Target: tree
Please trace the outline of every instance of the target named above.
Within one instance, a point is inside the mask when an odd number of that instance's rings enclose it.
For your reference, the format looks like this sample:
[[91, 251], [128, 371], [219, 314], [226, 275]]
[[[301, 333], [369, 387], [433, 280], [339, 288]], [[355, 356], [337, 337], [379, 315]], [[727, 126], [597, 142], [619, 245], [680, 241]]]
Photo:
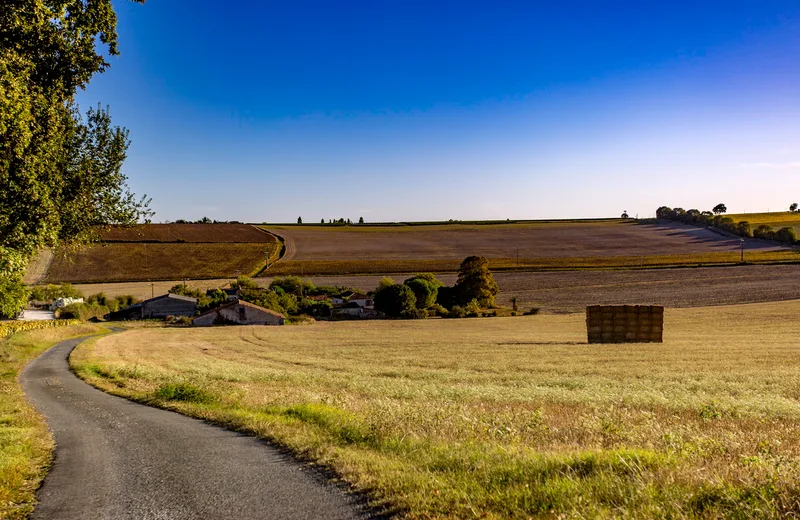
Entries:
[[324, 218], [322, 219], [321, 220], [320, 224], [324, 225], [325, 223]]
[[297, 219], [297, 224], [302, 224], [303, 222], [301, 217], [299, 216]]
[[382, 312], [391, 317], [400, 317], [414, 313], [416, 306], [416, 298], [413, 291], [408, 286], [399, 284], [394, 284], [380, 290], [375, 294], [374, 301], [375, 309]]
[[753, 229], [753, 236], [756, 238], [771, 240], [775, 240], [775, 233], [772, 227], [766, 224], [762, 224]]
[[426, 280], [419, 278], [412, 278], [403, 283], [412, 290], [416, 299], [416, 307], [419, 309], [426, 309], [435, 303], [439, 288], [434, 286]]
[[494, 296], [499, 293], [499, 289], [489, 269], [488, 261], [485, 257], [479, 256], [469, 256], [460, 265], [458, 277], [455, 287], [459, 303], [466, 304], [475, 299], [481, 306], [488, 307], [494, 306]]
[[746, 237], [751, 237], [752, 233], [751, 224], [747, 221], [740, 221], [737, 225], [737, 232], [736, 232], [739, 236]]
[[205, 216], [200, 219], [199, 219], [194, 223], [203, 224], [208, 224], [212, 223], [212, 221], [209, 217]]
[[789, 211], [792, 212], [796, 212], [798, 209], [798, 203], [792, 203], [789, 208]]
[[361, 217], [359, 217], [359, 224], [364, 224], [364, 220], [363, 216]]
[[628, 214], [627, 210], [623, 210], [623, 212], [621, 216], [622, 219], [627, 219], [629, 218], [629, 214]]
[[671, 219], [673, 214], [673, 210], [670, 207], [664, 206], [657, 208], [656, 215], [656, 217], [660, 219]]
[[383, 289], [395, 284], [394, 280], [390, 277], [383, 277], [379, 282], [378, 286], [375, 292], [379, 292]]
[[150, 215], [146, 199], [134, 200], [121, 169], [128, 146], [127, 131], [111, 125], [108, 109], [90, 110], [84, 119], [75, 103], [76, 92], [86, 86], [93, 76], [109, 67], [103, 55], [117, 56], [116, 17], [111, 0], [71, 1], [40, 0], [4, 2], [0, 14], [0, 106], [0, 262], [0, 308], [4, 314], [16, 314], [27, 298], [21, 279], [28, 261], [40, 248], [85, 241], [93, 237], [97, 225], [133, 223]]
[[792, 227], [784, 227], [776, 231], [774, 236], [775, 240], [789, 244], [794, 244], [797, 240], [797, 235], [795, 231]]
[[713, 213], [719, 215], [719, 214], [723, 214], [727, 212], [727, 208], [725, 204], [721, 203], [719, 204], [718, 204], [712, 208]]

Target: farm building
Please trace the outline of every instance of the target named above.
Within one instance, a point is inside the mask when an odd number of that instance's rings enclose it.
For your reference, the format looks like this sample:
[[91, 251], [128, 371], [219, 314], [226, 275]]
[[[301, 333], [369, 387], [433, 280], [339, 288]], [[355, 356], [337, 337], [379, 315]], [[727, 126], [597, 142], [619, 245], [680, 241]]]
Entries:
[[373, 299], [366, 295], [361, 293], [354, 293], [347, 299], [348, 303], [354, 303], [363, 308], [374, 308], [374, 303]]
[[170, 293], [162, 295], [110, 314], [108, 319], [117, 320], [122, 320], [162, 318], [169, 316], [194, 316], [197, 310], [197, 299], [195, 298]]
[[285, 322], [285, 317], [281, 314], [276, 312], [245, 301], [234, 301], [227, 304], [207, 312], [199, 316], [193, 320], [193, 325], [198, 326], [207, 326], [228, 324], [249, 325], [283, 325]]

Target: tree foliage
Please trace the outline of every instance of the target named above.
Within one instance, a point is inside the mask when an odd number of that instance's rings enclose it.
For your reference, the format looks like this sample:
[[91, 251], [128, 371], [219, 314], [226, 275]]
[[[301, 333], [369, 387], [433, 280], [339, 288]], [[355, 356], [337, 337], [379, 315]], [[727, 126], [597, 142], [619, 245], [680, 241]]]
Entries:
[[494, 306], [494, 298], [499, 292], [499, 288], [495, 281], [489, 269], [489, 264], [487, 258], [480, 256], [469, 256], [461, 264], [459, 269], [458, 278], [455, 287], [460, 303], [467, 304], [474, 299], [481, 305], [485, 307], [489, 307]]
[[382, 312], [391, 317], [401, 317], [413, 314], [416, 318], [416, 298], [412, 289], [405, 285], [399, 284], [395, 284], [384, 287], [375, 294], [374, 299], [375, 309]]
[[111, 0], [75, 1], [51, 0], [7, 0], [0, 11], [0, 166], [0, 309], [6, 313], [20, 309], [27, 297], [21, 285], [25, 267], [32, 256], [42, 247], [87, 240], [98, 224], [130, 224], [150, 215], [145, 198], [136, 201], [128, 189], [121, 167], [128, 147], [128, 131], [112, 125], [108, 110], [97, 107], [82, 117], [74, 100], [77, 90], [85, 87], [95, 73], [104, 71], [108, 66], [102, 51], [117, 56], [116, 16]]
[[713, 213], [716, 214], [723, 214], [727, 212], [727, 208], [725, 204], [723, 203], [719, 203], [721, 204], [718, 204], [712, 208]]

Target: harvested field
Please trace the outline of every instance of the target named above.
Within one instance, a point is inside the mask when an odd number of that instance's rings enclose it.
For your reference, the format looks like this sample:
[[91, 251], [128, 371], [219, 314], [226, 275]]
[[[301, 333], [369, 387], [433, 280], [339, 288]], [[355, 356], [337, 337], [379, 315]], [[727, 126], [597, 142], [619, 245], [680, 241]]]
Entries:
[[101, 232], [101, 242], [178, 242], [201, 243], [275, 243], [275, 237], [254, 226], [245, 224], [149, 224], [129, 227], [115, 226]]
[[[479, 255], [499, 259], [521, 259], [609, 257], [632, 257], [715, 253], [739, 251], [739, 241], [702, 228], [677, 224], [652, 224], [618, 220], [610, 221], [563, 222], [474, 225], [453, 224], [424, 226], [265, 226], [269, 230], [286, 238], [287, 253], [283, 261], [393, 261], [460, 260], [471, 255]], [[773, 245], [751, 240], [747, 245], [747, 250], [762, 251], [776, 249]]]
[[[139, 329], [80, 346], [70, 359], [78, 374], [105, 390], [262, 436], [335, 470], [345, 480], [405, 518], [578, 518], [796, 518], [800, 513], [797, 478], [800, 467], [800, 349], [796, 340], [800, 301], [756, 305], [666, 310], [664, 344], [587, 345], [584, 315], [434, 320], [324, 323], [294, 327], [230, 327], [211, 329]], [[162, 389], [177, 387], [188, 397], [166, 398]]]
[[[582, 269], [644, 269], [689, 266], [696, 267], [705, 266], [736, 265], [741, 263], [741, 252], [713, 252], [675, 255], [639, 256], [575, 257], [515, 258], [489, 258], [489, 267], [495, 271], [544, 271]], [[457, 272], [462, 259], [430, 259], [424, 260], [406, 259], [404, 260], [370, 260], [282, 261], [272, 264], [268, 271], [262, 272], [261, 276], [268, 274], [273, 276], [286, 275], [336, 275], [359, 274], [384, 274], [414, 272]], [[800, 263], [800, 250], [788, 248], [782, 248], [777, 250], [762, 250], [748, 251], [745, 256], [747, 263], [758, 264]]]
[[254, 274], [264, 267], [267, 246], [275, 248], [275, 243], [110, 243], [92, 246], [55, 258], [51, 265], [46, 278], [47, 283], [70, 282], [100, 282], [166, 280], [186, 278], [215, 278]]
[[[587, 304], [654, 304], [672, 307], [694, 307], [724, 304], [747, 303], [800, 299], [800, 265], [776, 265], [703, 268], [599, 271], [517, 272], [494, 273], [501, 290], [497, 300], [500, 305], [509, 306], [511, 296], [518, 296], [520, 308], [535, 306], [551, 312], [582, 312]], [[131, 294], [141, 299], [151, 296], [151, 289], [148, 283], [134, 282], [129, 283], [80, 284], [75, 286], [86, 295], [104, 292], [110, 296]], [[334, 285], [351, 286], [364, 291], [374, 290], [382, 276], [310, 276], [315, 285]], [[190, 281], [189, 286], [200, 289], [219, 288], [231, 279]], [[157, 282], [154, 288], [155, 294], [163, 293], [181, 280]], [[455, 282], [455, 273], [436, 275], [444, 282], [451, 285]], [[268, 285], [273, 277], [254, 279], [262, 286]], [[409, 274], [391, 275], [399, 283]]]

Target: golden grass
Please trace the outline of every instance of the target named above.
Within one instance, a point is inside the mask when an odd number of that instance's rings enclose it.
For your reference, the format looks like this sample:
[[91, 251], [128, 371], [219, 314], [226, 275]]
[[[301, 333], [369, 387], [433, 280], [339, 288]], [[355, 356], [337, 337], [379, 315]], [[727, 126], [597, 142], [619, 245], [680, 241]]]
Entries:
[[[593, 257], [502, 258], [489, 258], [490, 268], [495, 271], [533, 271], [588, 269], [622, 269], [733, 265], [740, 264], [741, 254], [737, 252], [718, 252], [668, 255]], [[273, 264], [263, 275], [275, 276], [288, 275], [329, 275], [401, 273], [420, 272], [456, 272], [462, 259], [427, 260], [373, 260], [283, 261]], [[800, 253], [796, 250], [778, 250], [774, 251], [745, 251], [745, 262], [751, 264], [764, 264], [800, 262]]]
[[85, 324], [62, 327], [54, 327], [18, 333], [0, 340], [0, 518], [9, 519], [27, 518], [35, 504], [35, 492], [48, 469], [54, 444], [44, 419], [28, 404], [17, 379], [24, 365], [54, 344], [66, 339], [98, 332], [100, 327]]
[[443, 320], [322, 323], [300, 327], [250, 327], [179, 330], [139, 330], [100, 339], [77, 350], [71, 360], [79, 374], [100, 388], [264, 436], [332, 468], [357, 488], [409, 518], [666, 518], [777, 518], [800, 515], [800, 491], [797, 482], [800, 456], [800, 348], [796, 341], [800, 301], [667, 311], [664, 345], [586, 345], [583, 315]]
[[732, 217], [736, 222], [743, 221], [749, 221], [753, 229], [761, 224], [765, 224], [777, 229], [784, 227], [793, 227], [798, 234], [800, 234], [800, 212], [785, 212], [754, 213], [744, 214], [739, 214], [725, 215]]

